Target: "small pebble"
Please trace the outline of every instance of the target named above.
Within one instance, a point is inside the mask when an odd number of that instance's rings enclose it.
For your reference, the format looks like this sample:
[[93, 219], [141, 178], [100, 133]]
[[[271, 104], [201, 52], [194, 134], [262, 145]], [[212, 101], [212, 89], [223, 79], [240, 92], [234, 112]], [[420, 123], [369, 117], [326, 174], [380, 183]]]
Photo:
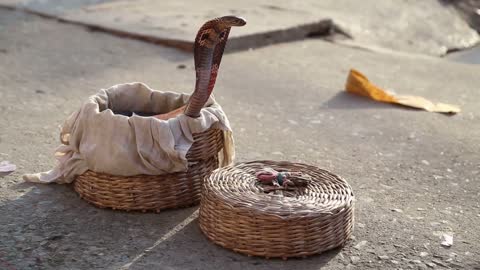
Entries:
[[451, 247], [453, 244], [453, 235], [450, 234], [446, 234], [446, 233], [442, 235], [442, 240], [441, 245], [445, 247]]
[[186, 67], [186, 65], [184, 64], [179, 64], [177, 67], [177, 69], [185, 69]]

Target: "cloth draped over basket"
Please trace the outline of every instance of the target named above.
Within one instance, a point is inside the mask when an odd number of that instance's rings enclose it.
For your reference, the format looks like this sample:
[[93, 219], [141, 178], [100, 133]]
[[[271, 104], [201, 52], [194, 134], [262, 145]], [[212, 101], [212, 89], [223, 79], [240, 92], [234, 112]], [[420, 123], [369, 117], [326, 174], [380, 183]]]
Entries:
[[60, 134], [61, 145], [56, 149], [55, 154], [58, 163], [55, 168], [47, 172], [24, 175], [25, 181], [45, 183], [55, 182], [60, 183], [69, 183], [74, 181], [75, 177], [89, 170], [115, 175], [128, 176], [143, 174], [154, 175], [186, 171], [188, 166], [186, 155], [194, 141], [192, 134], [205, 131], [212, 127], [220, 129], [224, 132], [224, 147], [219, 156], [220, 166], [225, 166], [232, 163], [235, 155], [233, 137], [228, 119], [220, 106], [213, 98], [209, 99], [198, 118], [190, 118], [183, 114], [165, 121], [150, 117], [145, 117], [135, 114], [129, 117], [115, 112], [139, 112], [155, 114], [165, 113], [180, 107], [188, 101], [189, 95], [170, 92], [155, 91], [143, 83], [127, 83], [100, 90], [96, 95], [91, 96], [81, 108], [68, 117], [62, 127]]

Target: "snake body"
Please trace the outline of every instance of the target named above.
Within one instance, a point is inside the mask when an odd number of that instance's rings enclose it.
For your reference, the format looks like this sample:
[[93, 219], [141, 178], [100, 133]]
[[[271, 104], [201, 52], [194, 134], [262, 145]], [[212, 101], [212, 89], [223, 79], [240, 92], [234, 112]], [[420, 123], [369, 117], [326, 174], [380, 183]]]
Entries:
[[197, 34], [194, 45], [194, 56], [196, 76], [196, 82], [195, 89], [186, 106], [184, 113], [190, 117], [198, 117], [202, 108], [207, 101], [214, 87], [220, 64], [228, 38], [229, 33], [232, 26], [242, 26], [246, 24], [245, 20], [239, 17], [233, 16], [226, 16], [214, 19], [207, 22], [200, 28]]
[[182, 113], [190, 117], [195, 118], [199, 117], [201, 110], [209, 98], [213, 90], [221, 61], [228, 38], [231, 27], [236, 26], [243, 26], [247, 22], [242, 18], [234, 16], [225, 16], [210, 20], [203, 24], [197, 33], [194, 44], [194, 57], [196, 76], [196, 80], [195, 89], [193, 93], [190, 97], [186, 105], [171, 112], [155, 116], [157, 118], [164, 120], [174, 117]]

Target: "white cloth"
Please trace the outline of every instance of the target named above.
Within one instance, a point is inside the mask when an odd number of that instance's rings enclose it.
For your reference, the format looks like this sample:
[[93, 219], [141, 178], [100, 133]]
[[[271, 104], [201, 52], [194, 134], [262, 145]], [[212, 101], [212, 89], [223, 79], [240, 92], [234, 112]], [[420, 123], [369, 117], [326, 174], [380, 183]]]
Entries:
[[55, 153], [58, 163], [54, 169], [47, 172], [24, 175], [25, 181], [47, 183], [53, 182], [62, 183], [70, 183], [79, 175], [88, 170], [116, 175], [127, 176], [142, 174], [153, 175], [185, 171], [188, 165], [186, 154], [193, 143], [192, 134], [205, 131], [213, 126], [224, 131], [225, 146], [224, 150], [220, 155], [221, 166], [226, 166], [234, 160], [234, 150], [233, 137], [228, 119], [220, 106], [211, 97], [202, 111], [199, 118], [190, 118], [183, 114], [165, 121], [154, 118], [135, 115], [128, 117], [114, 112], [144, 112], [154, 114], [166, 113], [182, 106], [187, 102], [189, 96], [172, 92], [165, 92], [153, 90], [143, 83], [129, 83], [116, 85], [110, 88], [100, 90], [98, 94], [91, 96], [78, 111], [74, 112], [64, 123], [60, 133], [61, 146], [56, 149]]

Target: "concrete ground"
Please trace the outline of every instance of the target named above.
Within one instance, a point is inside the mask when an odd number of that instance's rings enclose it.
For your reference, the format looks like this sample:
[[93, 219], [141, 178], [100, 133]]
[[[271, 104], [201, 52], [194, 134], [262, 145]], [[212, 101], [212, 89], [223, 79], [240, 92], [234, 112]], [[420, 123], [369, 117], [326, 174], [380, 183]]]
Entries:
[[480, 41], [478, 33], [470, 27], [449, 1], [429, 0], [416, 1], [408, 0], [384, 1], [370, 0], [304, 0], [293, 3], [288, 0], [226, 0], [222, 1], [210, 0], [197, 1], [187, 0], [179, 1], [131, 0], [0, 0], [0, 6], [18, 8], [67, 21], [112, 31], [126, 35], [131, 35], [178, 47], [184, 47], [191, 43], [198, 27], [207, 19], [228, 14], [242, 16], [248, 19], [248, 26], [231, 32], [229, 43], [229, 49], [247, 49], [252, 46], [258, 47], [259, 37], [267, 43], [303, 38], [307, 35], [317, 35], [325, 32], [325, 19], [329, 19], [344, 32], [354, 39], [348, 41], [356, 46], [369, 47], [379, 47], [430, 55], [443, 55], [452, 50], [469, 48]]
[[[44, 171], [54, 167], [53, 151], [58, 143], [58, 128], [67, 115], [98, 89], [124, 82], [141, 81], [157, 89], [191, 92], [194, 84], [192, 55], [171, 49], [117, 37], [8, 10], [0, 11], [0, 160], [9, 160], [18, 166], [17, 171], [0, 179], [0, 269], [429, 269], [480, 269], [480, 200], [480, 160], [479, 66], [452, 62], [445, 59], [401, 53], [380, 53], [338, 45], [315, 39], [283, 44], [225, 55], [214, 93], [228, 114], [236, 136], [237, 161], [260, 159], [290, 160], [313, 164], [341, 175], [352, 185], [357, 200], [354, 238], [343, 248], [305, 259], [273, 260], [243, 256], [217, 246], [206, 239], [198, 228], [196, 207], [157, 214], [135, 213], [98, 209], [81, 200], [69, 185], [40, 185], [24, 183], [22, 173]], [[454, 117], [379, 103], [345, 93], [344, 84], [349, 68], [358, 68], [377, 84], [404, 94], [420, 95], [432, 100], [460, 105], [462, 112]], [[453, 247], [441, 247], [441, 234], [453, 234]]]

